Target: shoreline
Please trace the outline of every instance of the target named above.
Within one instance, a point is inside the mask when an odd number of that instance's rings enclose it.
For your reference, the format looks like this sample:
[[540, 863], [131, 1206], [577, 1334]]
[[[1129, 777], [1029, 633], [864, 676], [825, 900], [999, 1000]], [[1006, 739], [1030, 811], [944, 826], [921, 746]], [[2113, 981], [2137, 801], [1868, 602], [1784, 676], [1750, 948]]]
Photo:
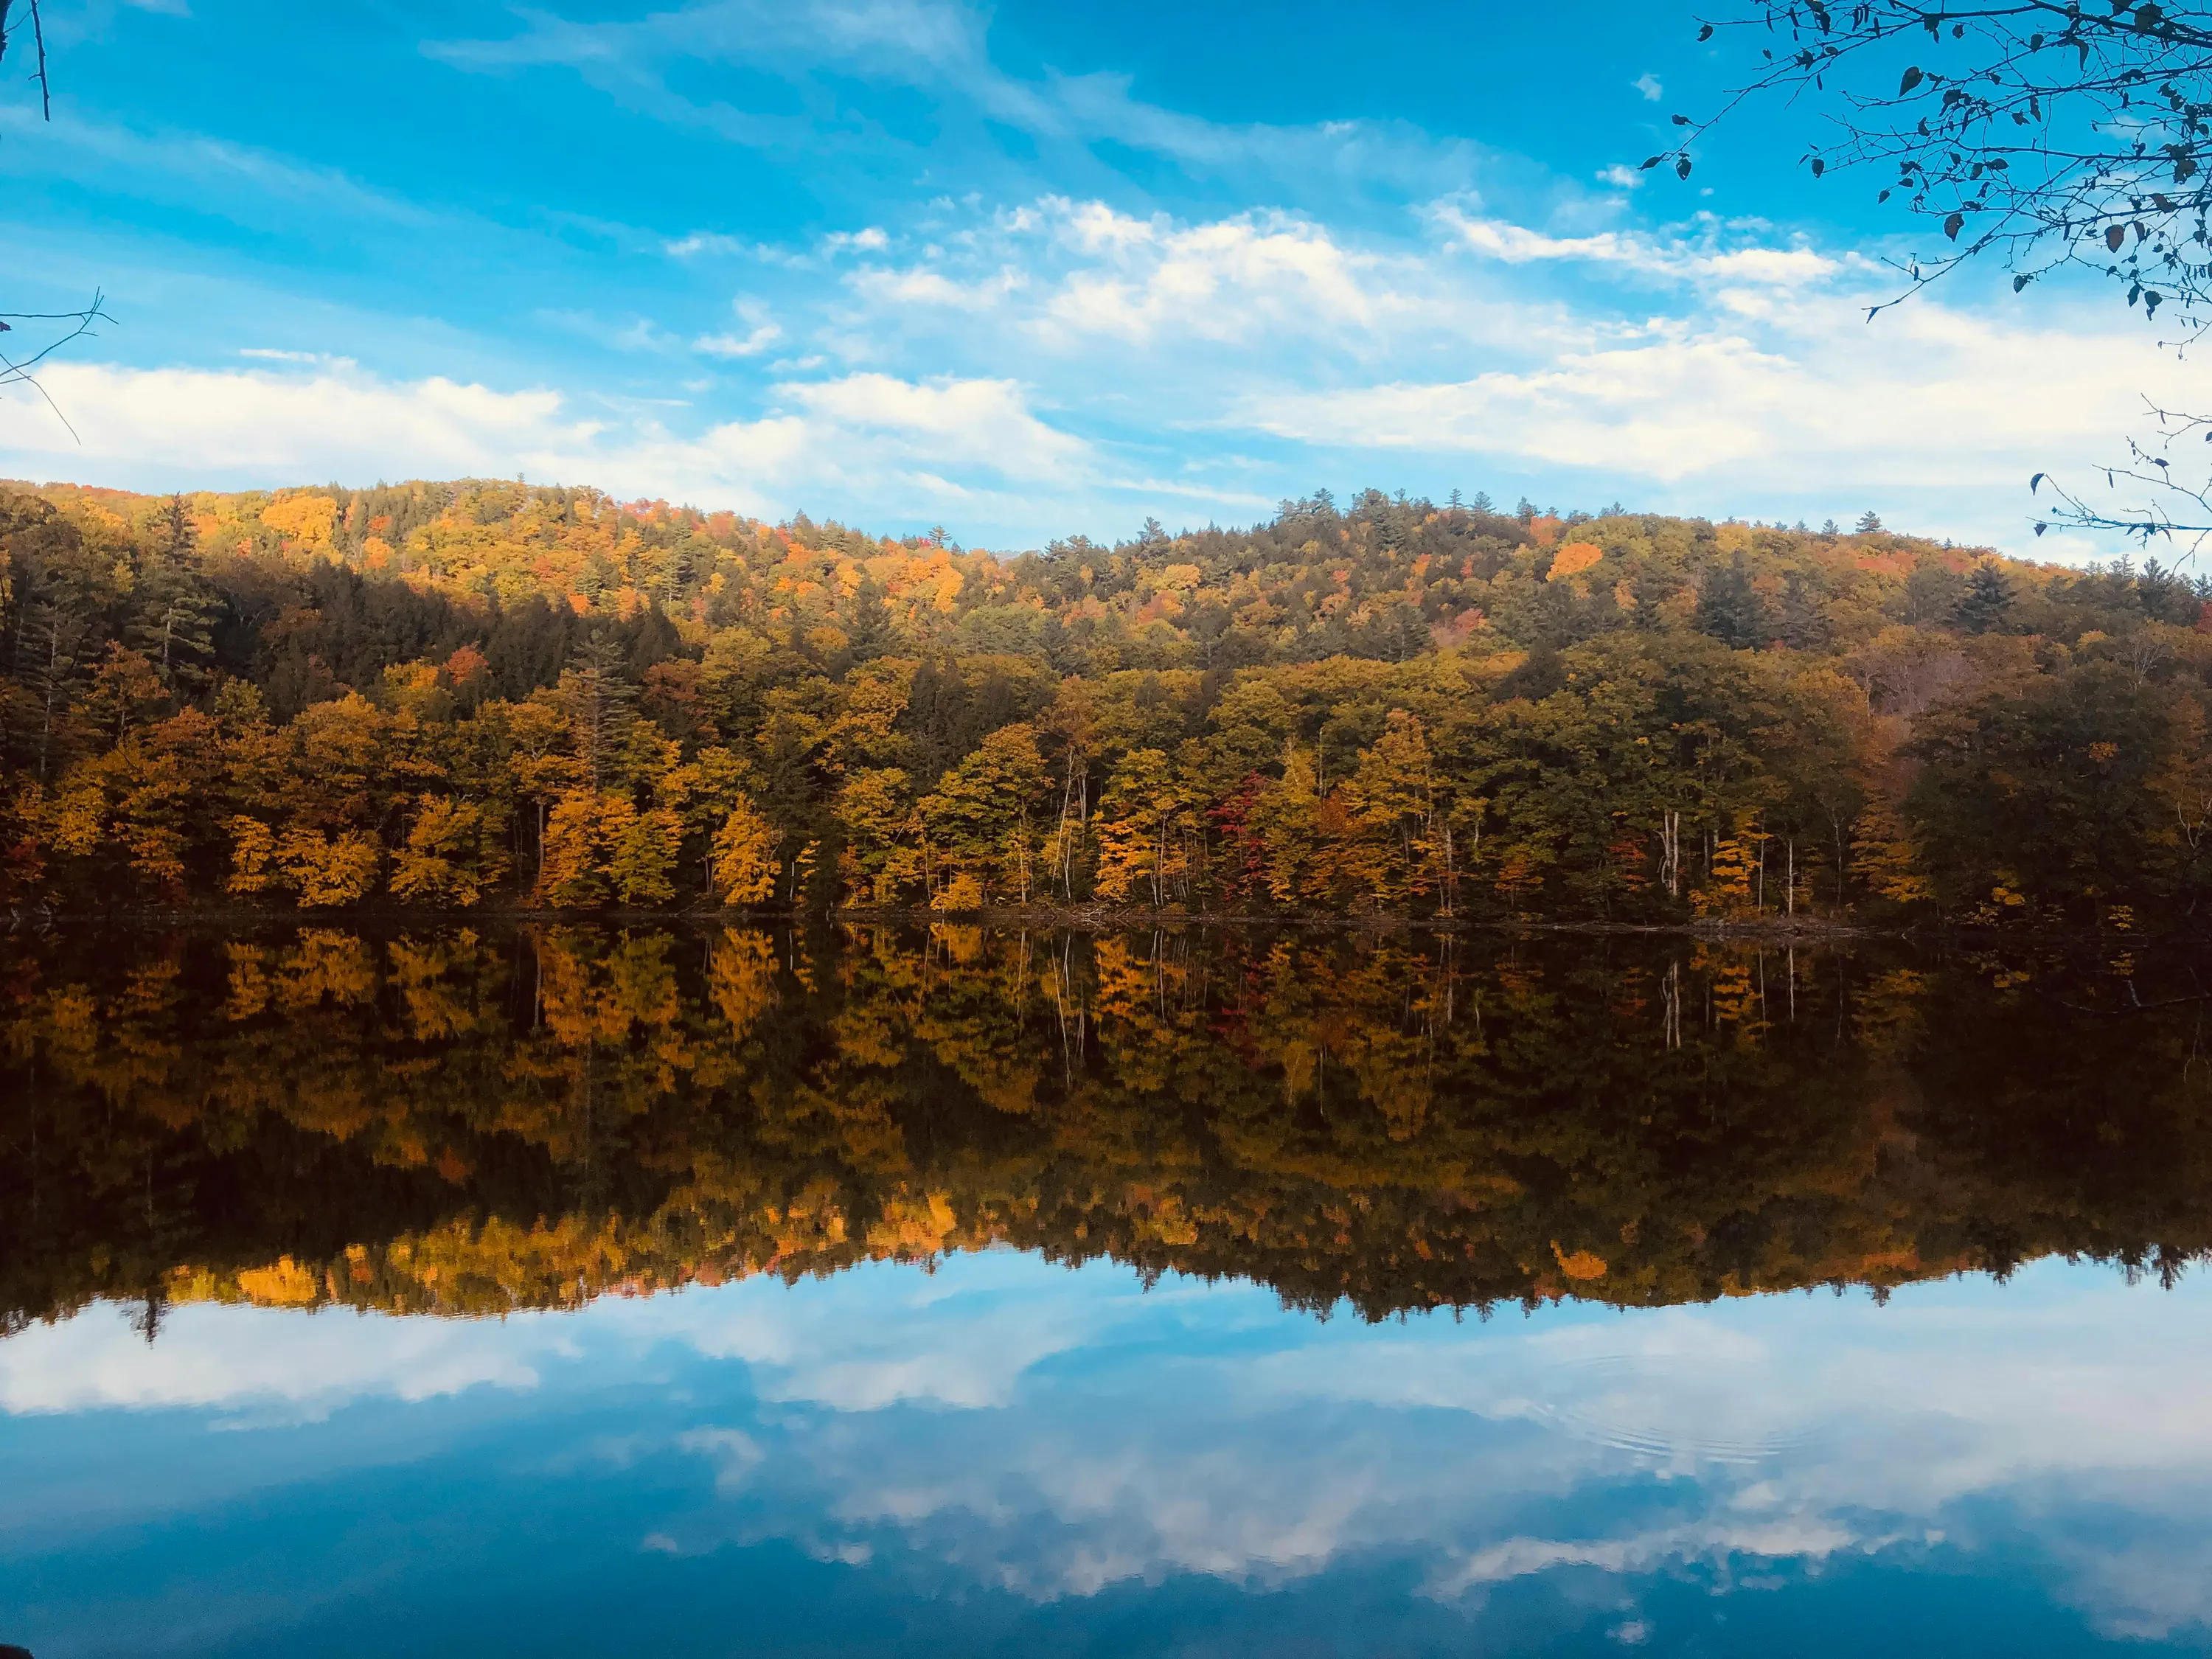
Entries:
[[783, 907], [687, 907], [566, 908], [497, 904], [465, 909], [368, 905], [313, 912], [240, 906], [191, 906], [107, 910], [14, 909], [0, 935], [10, 937], [84, 926], [120, 927], [425, 927], [516, 926], [687, 927], [732, 924], [954, 926], [1107, 933], [1147, 930], [1227, 929], [1354, 934], [1477, 934], [1649, 937], [1786, 945], [1873, 941], [2098, 941], [2121, 945], [2190, 942], [2195, 936], [2185, 930], [2017, 927], [1930, 925], [1889, 927], [1822, 917], [1752, 917], [1667, 922], [1433, 916], [1315, 912], [1199, 911], [1098, 906], [999, 906], [956, 912], [917, 906], [847, 907], [822, 910]]

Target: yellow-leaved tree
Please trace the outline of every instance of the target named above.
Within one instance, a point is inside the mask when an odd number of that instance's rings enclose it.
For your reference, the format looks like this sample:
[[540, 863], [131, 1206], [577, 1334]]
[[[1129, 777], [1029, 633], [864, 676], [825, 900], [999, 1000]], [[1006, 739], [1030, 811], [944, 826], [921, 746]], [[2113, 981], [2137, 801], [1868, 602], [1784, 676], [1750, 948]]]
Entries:
[[362, 902], [374, 891], [382, 861], [382, 847], [375, 836], [361, 829], [334, 832], [297, 827], [278, 837], [274, 854], [287, 883], [296, 890], [301, 908], [340, 907]]
[[1186, 872], [1179, 821], [1184, 809], [1167, 754], [1157, 748], [1135, 749], [1122, 759], [1101, 799], [1100, 811], [1094, 826], [1099, 850], [1095, 890], [1099, 898], [1118, 902], [1139, 895], [1156, 906], [1165, 902], [1175, 880]]
[[836, 798], [836, 815], [846, 842], [839, 855], [839, 871], [849, 902], [884, 905], [896, 902], [902, 888], [917, 878], [920, 857], [905, 841], [913, 830], [914, 810], [908, 799], [908, 774], [899, 767], [858, 769], [847, 778]]
[[595, 791], [572, 788], [559, 794], [554, 800], [543, 834], [537, 895], [542, 901], [561, 907], [586, 907], [604, 902], [609, 890], [599, 852], [599, 827], [602, 799]]
[[681, 848], [682, 822], [676, 811], [661, 806], [640, 811], [626, 796], [618, 793], [610, 796], [599, 828], [605, 866], [617, 901], [623, 905], [643, 906], [661, 903], [675, 896], [672, 875]]
[[1888, 801], [1877, 796], [1856, 821], [1851, 842], [1853, 873], [1876, 896], [1898, 905], [1910, 904], [1933, 897], [1933, 890], [1921, 865], [1918, 850], [1911, 840], [1898, 810]]
[[301, 908], [335, 908], [360, 903], [374, 892], [381, 866], [384, 849], [375, 836], [363, 830], [325, 830], [297, 825], [278, 833], [258, 819], [240, 815], [228, 821], [232, 843], [232, 873], [225, 885], [234, 896], [291, 890]]
[[497, 838], [489, 834], [482, 807], [447, 797], [424, 796], [402, 848], [397, 853], [388, 885], [393, 896], [406, 903], [473, 907], [485, 883], [497, 878], [503, 860], [497, 858]]
[[538, 894], [541, 900], [564, 908], [586, 908], [611, 902], [638, 906], [659, 903], [674, 896], [673, 872], [681, 845], [682, 821], [677, 811], [665, 806], [641, 811], [626, 792], [582, 788], [566, 791], [555, 802], [546, 826]]
[[744, 795], [739, 795], [714, 836], [714, 876], [716, 890], [727, 905], [754, 905], [765, 902], [774, 896], [780, 869], [778, 854], [781, 838], [773, 824]]

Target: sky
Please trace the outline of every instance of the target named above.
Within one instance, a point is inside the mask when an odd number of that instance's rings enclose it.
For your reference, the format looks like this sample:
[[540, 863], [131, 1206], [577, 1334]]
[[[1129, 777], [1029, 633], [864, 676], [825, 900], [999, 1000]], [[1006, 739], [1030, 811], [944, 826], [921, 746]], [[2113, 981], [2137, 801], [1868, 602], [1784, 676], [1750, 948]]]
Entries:
[[1754, 107], [1705, 143], [1689, 181], [1636, 167], [1741, 76], [1741, 36], [1698, 46], [1690, 10], [1663, 2], [1564, 7], [1137, 0], [1114, 7], [923, 0], [709, 0], [670, 4], [375, 0], [335, 9], [249, 0], [49, 0], [55, 99], [46, 123], [13, 54], [0, 95], [0, 312], [66, 311], [100, 293], [112, 321], [51, 362], [44, 392], [0, 391], [0, 475], [156, 490], [509, 475], [781, 519], [799, 511], [894, 535], [941, 526], [964, 545], [1005, 549], [1268, 517], [1283, 498], [1364, 489], [1818, 524], [1876, 510], [1893, 526], [2051, 556], [2093, 550], [2028, 534], [2032, 472], [2086, 483], [2140, 425], [2145, 396], [2185, 401], [2188, 370], [2105, 285], [2049, 283], [2015, 298], [1998, 270], [1967, 273], [1869, 323], [1916, 234], [1864, 179], [1796, 167], [1817, 118], [1807, 111]]
[[1767, 1296], [1656, 1310], [1566, 1303], [1457, 1322], [1443, 1313], [1376, 1325], [1285, 1310], [1261, 1286], [1061, 1265], [1001, 1249], [783, 1283], [773, 1278], [491, 1321], [201, 1305], [175, 1308], [150, 1346], [106, 1303], [0, 1341], [0, 1621], [42, 1656], [393, 1652], [554, 1651], [621, 1609], [619, 1652], [762, 1651], [1097, 1652], [1307, 1650], [1334, 1624], [1342, 1650], [1840, 1654], [1890, 1650], [1905, 1629], [1942, 1651], [2200, 1651], [2208, 1614], [2207, 1286], [2060, 1261], [1869, 1296]]

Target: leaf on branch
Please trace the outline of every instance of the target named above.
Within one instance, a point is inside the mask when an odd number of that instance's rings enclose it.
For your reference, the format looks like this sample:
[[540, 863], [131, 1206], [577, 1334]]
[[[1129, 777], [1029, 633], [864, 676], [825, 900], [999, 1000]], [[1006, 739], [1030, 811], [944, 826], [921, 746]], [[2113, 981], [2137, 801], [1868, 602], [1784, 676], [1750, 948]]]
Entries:
[[1825, 170], [1825, 161], [1820, 158], [1816, 156], [1810, 159], [1809, 167], [1813, 176], [1817, 179], [1821, 176]]
[[1687, 126], [1692, 124], [1689, 117], [1678, 113], [1671, 117], [1672, 124], [1678, 126]]
[[2048, 474], [2039, 471], [2032, 476], [2030, 485], [2031, 495], [2035, 493], [2040, 483]]
[[1701, 28], [1697, 38], [1700, 43], [1710, 40], [1715, 33], [1715, 26], [1710, 23], [1706, 23]]
[[2033, 526], [2033, 530], [2036, 536], [2040, 537], [2044, 534], [2048, 526], [2042, 522], [2036, 522]]
[[1899, 96], [1908, 94], [1926, 78], [1922, 70], [1915, 65], [1905, 70], [1901, 79], [1899, 93]]
[[1664, 158], [1661, 155], [1655, 155], [1647, 159], [1642, 163], [1639, 170], [1649, 170], [1656, 167]]
[[1944, 221], [1944, 232], [1948, 238], [1955, 240], [1960, 234], [1964, 223], [1964, 214], [1954, 210]]
[[1686, 180], [1691, 175], [1692, 166], [1691, 159], [1685, 155], [1678, 159], [1675, 169], [1679, 179]]
[[2107, 228], [2105, 239], [2109, 250], [2118, 252], [2125, 240], [2125, 227], [2116, 224]]
[[2033, 279], [2033, 275], [2025, 273], [2015, 276], [2013, 282], [2013, 291], [2017, 295]]

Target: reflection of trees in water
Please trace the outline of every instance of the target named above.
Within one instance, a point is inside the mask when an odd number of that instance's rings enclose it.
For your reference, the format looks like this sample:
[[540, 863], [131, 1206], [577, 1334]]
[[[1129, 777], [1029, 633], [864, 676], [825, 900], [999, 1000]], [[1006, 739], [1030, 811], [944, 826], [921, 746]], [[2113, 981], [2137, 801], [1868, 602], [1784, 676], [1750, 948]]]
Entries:
[[198, 935], [58, 942], [17, 954], [0, 984], [10, 1103], [0, 1114], [0, 1303], [14, 1322], [108, 1296], [138, 1301], [150, 1332], [168, 1302], [212, 1297], [453, 1313], [571, 1304], [599, 1293], [767, 1272], [789, 1276], [1007, 1242], [1067, 1261], [1108, 1255], [1146, 1271], [1252, 1277], [1317, 1310], [1347, 1297], [1362, 1314], [1575, 1296], [1648, 1304], [1814, 1284], [1876, 1285], [2069, 1249], [2169, 1273], [2204, 1245], [2212, 1058], [2184, 965], [2075, 968], [2056, 958], [1917, 960], [1632, 940], [1174, 932], [1089, 938], [944, 927], [821, 933], [539, 929], [369, 938], [323, 928], [245, 940]]

